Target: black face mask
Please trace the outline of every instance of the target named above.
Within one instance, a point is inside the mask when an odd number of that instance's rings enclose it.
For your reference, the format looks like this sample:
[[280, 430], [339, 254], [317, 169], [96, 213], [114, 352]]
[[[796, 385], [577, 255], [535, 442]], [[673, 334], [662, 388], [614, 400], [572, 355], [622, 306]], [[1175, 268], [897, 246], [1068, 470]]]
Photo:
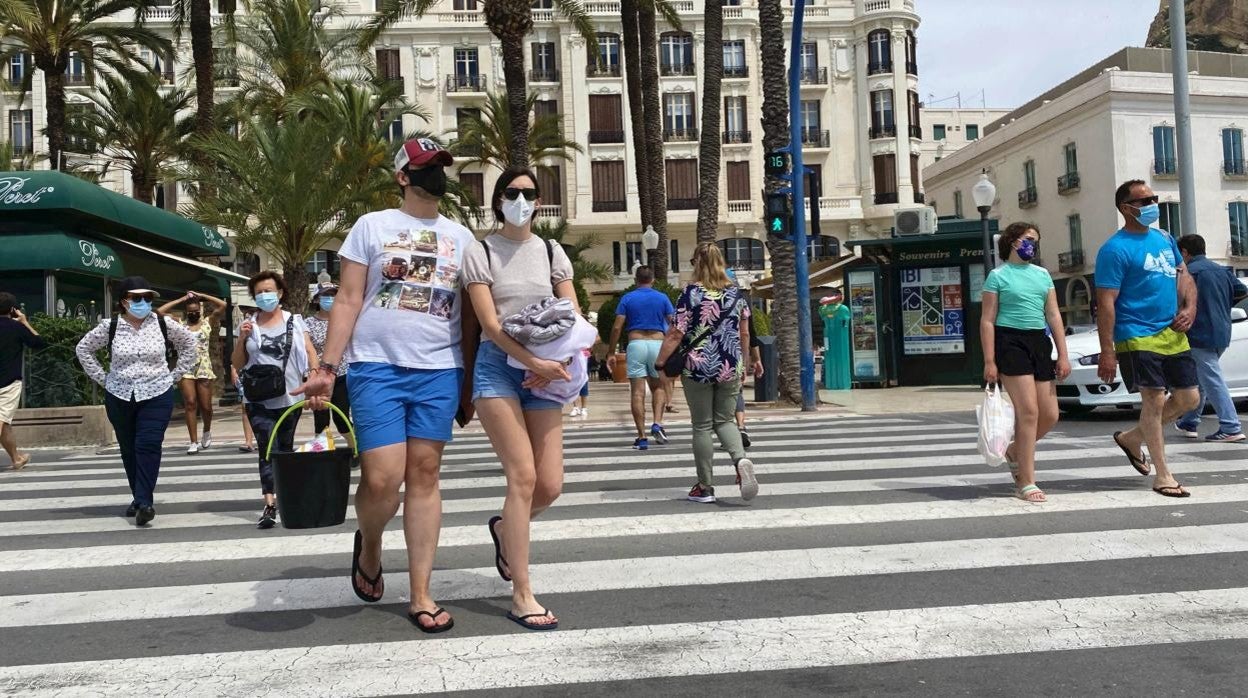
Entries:
[[430, 166], [419, 170], [409, 169], [404, 170], [411, 186], [419, 187], [432, 196], [439, 198], [446, 194], [448, 180], [443, 166]]
[[199, 322], [201, 318], [201, 312], [187, 312], [186, 317], [188, 323], [194, 324]]

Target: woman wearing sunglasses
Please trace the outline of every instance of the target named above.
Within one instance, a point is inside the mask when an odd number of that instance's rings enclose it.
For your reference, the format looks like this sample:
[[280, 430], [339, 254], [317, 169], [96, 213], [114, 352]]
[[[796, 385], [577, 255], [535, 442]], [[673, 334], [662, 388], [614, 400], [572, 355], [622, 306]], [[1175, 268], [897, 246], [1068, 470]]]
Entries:
[[[197, 360], [197, 337], [185, 327], [153, 312], [152, 302], [158, 295], [143, 277], [128, 277], [118, 282], [119, 314], [104, 320], [84, 336], [77, 346], [76, 355], [88, 377], [105, 388], [106, 413], [114, 429], [133, 498], [125, 513], [126, 518], [134, 517], [136, 526], [148, 525], [155, 516], [153, 496], [161, 462], [162, 446], [173, 408], [173, 386], [180, 378], [193, 370]], [[109, 349], [109, 369], [105, 372], [96, 355], [102, 349]], [[170, 366], [168, 356], [170, 344], [178, 356], [176, 366]]]
[[[494, 188], [490, 207], [502, 227], [466, 252], [464, 276], [469, 298], [480, 320], [483, 336], [475, 361], [473, 399], [479, 417], [502, 464], [508, 487], [501, 516], [487, 522], [496, 547], [496, 566], [502, 579], [513, 581], [512, 607], [507, 617], [530, 630], [554, 630], [559, 622], [534, 596], [529, 575], [530, 521], [547, 508], [560, 495], [563, 479], [562, 404], [533, 396], [531, 390], [557, 380], [571, 380], [563, 363], [540, 359], [503, 331], [501, 320], [531, 304], [556, 296], [576, 303], [571, 262], [562, 248], [532, 234], [532, 219], [540, 200], [534, 172], [526, 168], [512, 167], [503, 172]], [[526, 370], [507, 365], [508, 355], [523, 363]]]

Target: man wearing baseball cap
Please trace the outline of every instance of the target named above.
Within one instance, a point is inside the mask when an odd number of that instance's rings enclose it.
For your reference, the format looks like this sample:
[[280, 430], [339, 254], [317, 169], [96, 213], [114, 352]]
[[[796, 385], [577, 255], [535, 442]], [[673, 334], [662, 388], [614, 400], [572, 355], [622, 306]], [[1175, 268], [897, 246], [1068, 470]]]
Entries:
[[[381, 563], [382, 532], [399, 507], [401, 486], [411, 583], [410, 621], [426, 634], [450, 630], [454, 619], [432, 599], [429, 585], [441, 522], [439, 473], [444, 445], [450, 441], [457, 410], [471, 418], [471, 380], [465, 380], [465, 368], [473, 365], [479, 329], [459, 279], [465, 251], [476, 239], [468, 229], [439, 214], [439, 204], [447, 189], [446, 168], [454, 163], [450, 154], [428, 138], [404, 142], [394, 157], [395, 179], [404, 192], [400, 208], [366, 214], [357, 221], [338, 253], [342, 261], [340, 285], [333, 300], [320, 368], [302, 387], [313, 409], [322, 409], [330, 397], [339, 366], [347, 362], [347, 386], [363, 465], [355, 502], [359, 528], [355, 537], [351, 583], [356, 595], [365, 602], [379, 602], [385, 591]], [[436, 256], [434, 274], [416, 274], [417, 269]], [[434, 253], [427, 251], [431, 236], [437, 242]], [[452, 312], [430, 313], [434, 305]]]

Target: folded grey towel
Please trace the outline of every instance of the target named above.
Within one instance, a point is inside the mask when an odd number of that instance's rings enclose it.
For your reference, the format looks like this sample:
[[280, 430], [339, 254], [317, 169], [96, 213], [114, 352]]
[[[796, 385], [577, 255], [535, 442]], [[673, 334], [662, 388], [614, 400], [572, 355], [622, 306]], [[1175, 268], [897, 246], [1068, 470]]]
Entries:
[[504, 331], [515, 340], [526, 346], [547, 343], [564, 335], [574, 326], [577, 316], [574, 304], [568, 299], [551, 297], [527, 306], [517, 313], [505, 318], [502, 323]]

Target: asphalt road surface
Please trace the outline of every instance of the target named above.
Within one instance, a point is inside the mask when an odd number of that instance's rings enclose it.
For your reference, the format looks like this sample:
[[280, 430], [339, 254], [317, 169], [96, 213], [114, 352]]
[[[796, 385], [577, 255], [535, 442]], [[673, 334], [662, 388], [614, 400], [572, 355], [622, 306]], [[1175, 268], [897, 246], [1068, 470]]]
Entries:
[[971, 415], [785, 418], [752, 424], [761, 493], [750, 505], [740, 501], [726, 456], [719, 457], [718, 504], [694, 504], [682, 499], [694, 480], [687, 427], [672, 427], [673, 443], [639, 454], [625, 429], [600, 426], [568, 429], [565, 495], [533, 527], [537, 597], [562, 619], [556, 633], [528, 633], [505, 619], [510, 588], [496, 576], [486, 522], [501, 506], [504, 481], [482, 435], [465, 435], [449, 449], [443, 476], [444, 522], [433, 593], [457, 619], [452, 633], [426, 637], [409, 625], [402, 531], [397, 518], [385, 537], [386, 598], [366, 607], [352, 595], [348, 580], [353, 520], [335, 529], [258, 531], [259, 495], [255, 459], [224, 443], [195, 457], [168, 451], [157, 492], [157, 519], [141, 531], [121, 516], [129, 498], [119, 460], [112, 454], [42, 454], [25, 472], [0, 474], [0, 691], [5, 695], [358, 696], [491, 692], [501, 695], [758, 695], [1243, 696], [1248, 669], [1248, 447], [1171, 439], [1171, 460], [1191, 499], [1162, 498], [1131, 468], [1108, 436], [1134, 414], [1111, 410], [1064, 422], [1041, 446], [1041, 483], [1051, 500], [1040, 506], [1015, 499], [1007, 471], [989, 469], [977, 455]]

